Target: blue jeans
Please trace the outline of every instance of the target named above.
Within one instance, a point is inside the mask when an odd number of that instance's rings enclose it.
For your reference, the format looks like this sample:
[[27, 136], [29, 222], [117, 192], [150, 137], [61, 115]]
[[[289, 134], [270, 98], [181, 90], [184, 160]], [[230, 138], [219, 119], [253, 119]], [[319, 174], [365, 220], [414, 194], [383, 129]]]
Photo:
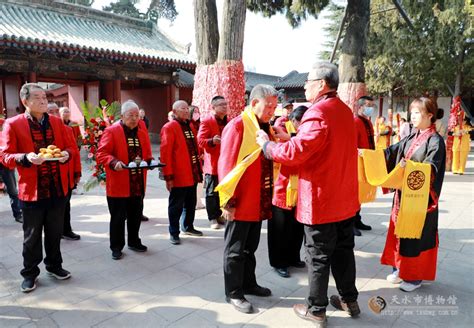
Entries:
[[10, 170], [1, 165], [0, 166], [0, 174], [6, 188], [6, 190], [10, 198], [10, 204], [12, 209], [13, 215], [16, 218], [20, 217], [22, 214], [19, 204], [18, 193], [16, 182], [15, 174], [14, 170]]

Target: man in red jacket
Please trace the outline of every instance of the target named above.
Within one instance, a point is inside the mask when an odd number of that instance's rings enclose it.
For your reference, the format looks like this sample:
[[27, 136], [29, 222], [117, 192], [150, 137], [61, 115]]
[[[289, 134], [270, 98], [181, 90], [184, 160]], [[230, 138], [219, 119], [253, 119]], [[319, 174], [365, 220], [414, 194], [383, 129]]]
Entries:
[[[223, 212], [224, 218], [228, 221], [225, 230], [224, 271], [226, 301], [233, 305], [236, 310], [246, 313], [253, 313], [253, 307], [243, 295], [248, 294], [262, 296], [271, 296], [270, 289], [258, 286], [255, 275], [256, 259], [254, 254], [259, 244], [262, 221], [271, 218], [273, 182], [273, 163], [265, 158], [261, 152], [259, 156], [245, 171], [238, 183], [231, 199], [226, 204]], [[220, 182], [236, 166], [241, 146], [244, 144], [244, 113], [229, 122], [223, 130], [221, 145], [221, 155], [218, 162], [218, 174]], [[261, 129], [269, 133], [271, 128], [269, 122], [273, 115], [277, 104], [277, 91], [270, 85], [256, 85], [251, 91], [249, 101], [249, 114], [255, 116]]]
[[[105, 129], [99, 144], [98, 150], [96, 155], [98, 164], [102, 164], [106, 172], [106, 190], [108, 207], [111, 216], [110, 227], [110, 248], [112, 252], [112, 259], [118, 260], [123, 257], [122, 249], [125, 245], [125, 221], [127, 221], [127, 241], [129, 249], [136, 252], [145, 252], [148, 248], [140, 242], [139, 233], [143, 211], [143, 199], [145, 194], [147, 171], [139, 168], [142, 160], [150, 164], [152, 159], [151, 146], [147, 130], [144, 123], [140, 121], [138, 105], [131, 99], [122, 104], [121, 111], [122, 119]], [[126, 168], [132, 162], [138, 167], [130, 170]]]
[[194, 224], [196, 201], [197, 203], [197, 184], [202, 181], [202, 170], [199, 157], [199, 151], [196, 139], [197, 132], [190, 124], [190, 114], [188, 104], [182, 100], [178, 100], [173, 105], [174, 119], [164, 125], [161, 131], [160, 161], [167, 165], [163, 168], [163, 176], [166, 183], [166, 188], [170, 192], [168, 208], [170, 241], [174, 246], [180, 244], [180, 217], [181, 219], [181, 229], [184, 234], [195, 236], [202, 236], [202, 232], [195, 229]]
[[337, 97], [338, 71], [336, 66], [327, 62], [321, 62], [314, 65], [305, 84], [305, 93], [307, 100], [314, 103], [304, 115], [296, 136], [284, 143], [276, 143], [269, 141], [266, 133], [259, 131], [257, 139], [267, 157], [288, 166], [299, 166], [297, 220], [305, 225], [305, 241], [309, 278], [309, 293], [306, 303], [294, 305], [294, 312], [301, 318], [313, 321], [324, 327], [327, 321], [325, 312], [328, 304], [327, 292], [330, 267], [341, 298], [335, 295], [331, 296], [331, 304], [337, 308], [346, 311], [353, 317], [360, 313], [357, 301], [358, 292], [355, 285], [354, 236], [353, 232], [354, 216], [360, 208], [358, 200], [357, 153], [357, 142], [352, 111]]
[[[369, 149], [374, 150], [375, 148], [374, 129], [370, 119], [374, 111], [374, 99], [369, 96], [363, 96], [358, 99], [358, 114], [354, 118], [357, 136], [357, 144], [359, 149]], [[360, 230], [372, 230], [371, 226], [365, 224], [361, 221], [360, 210], [356, 214], [354, 222], [354, 234], [357, 236], [361, 236]]]
[[[81, 169], [80, 154], [78, 148], [74, 148], [73, 155], [72, 153], [71, 159], [68, 163], [69, 169], [69, 175], [68, 180], [70, 189], [66, 197], [66, 204], [64, 214], [64, 220], [62, 238], [69, 240], [79, 240], [80, 236], [72, 231], [71, 222], [71, 213], [70, 202], [72, 191], [80, 180], [81, 176]], [[67, 132], [69, 137], [72, 144], [76, 144], [76, 138], [72, 128], [66, 124], [61, 116], [61, 110], [56, 103], [49, 103], [47, 113], [51, 116], [53, 116], [61, 118], [66, 127]]]
[[[38, 267], [43, 258], [42, 251], [42, 235], [44, 227], [44, 243], [46, 255], [44, 262], [48, 273], [58, 279], [63, 280], [71, 277], [70, 273], [62, 268], [62, 260], [60, 248], [60, 241], [63, 228], [63, 222], [66, 199], [69, 190], [68, 177], [69, 172], [67, 162], [72, 155], [75, 146], [71, 143], [64, 125], [60, 119], [47, 114], [47, 100], [45, 91], [36, 83], [27, 83], [20, 89], [20, 98], [26, 109], [25, 113], [8, 119], [5, 123], [3, 134], [5, 144], [1, 151], [1, 157], [5, 166], [10, 169], [17, 167], [19, 175], [19, 198], [23, 213], [23, 230], [24, 234], [23, 251], [23, 263], [24, 267], [21, 273], [24, 279], [21, 285], [21, 291], [30, 292], [36, 288], [36, 281], [40, 271]], [[54, 146], [61, 148], [60, 158], [56, 161], [50, 161], [38, 155], [41, 149]]]
[[227, 113], [228, 109], [226, 100], [221, 96], [215, 96], [211, 102], [214, 114], [209, 116], [201, 122], [198, 134], [198, 143], [200, 147], [204, 152], [204, 164], [203, 169], [204, 175], [204, 183], [206, 204], [206, 208], [209, 220], [213, 229], [219, 229], [225, 224], [220, 207], [219, 195], [214, 190], [218, 183], [217, 167], [220, 154], [220, 147], [222, 131], [227, 123]]

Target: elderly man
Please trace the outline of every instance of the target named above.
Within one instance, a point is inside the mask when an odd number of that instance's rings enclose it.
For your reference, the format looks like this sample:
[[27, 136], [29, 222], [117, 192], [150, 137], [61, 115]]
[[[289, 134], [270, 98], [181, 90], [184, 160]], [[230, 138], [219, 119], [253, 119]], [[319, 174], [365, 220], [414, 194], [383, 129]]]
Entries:
[[[81, 165], [80, 154], [78, 148], [74, 148], [74, 150], [71, 156], [71, 160], [68, 162], [69, 170], [69, 175], [68, 180], [70, 189], [66, 197], [66, 204], [64, 214], [64, 222], [63, 229], [62, 238], [69, 240], [79, 240], [80, 236], [72, 231], [71, 222], [71, 211], [70, 202], [72, 191], [76, 187], [80, 180], [81, 176]], [[49, 103], [48, 106], [48, 111], [47, 111], [50, 116], [55, 116], [61, 118], [66, 126], [66, 129], [69, 137], [72, 144], [76, 144], [76, 138], [74, 134], [73, 129], [65, 123], [63, 118], [61, 114], [61, 109], [54, 103]], [[67, 107], [61, 107], [67, 109]]]
[[71, 128], [73, 132], [74, 140], [77, 145], [79, 149], [82, 144], [83, 141], [79, 125], [77, 122], [71, 121], [71, 112], [69, 108], [67, 107], [60, 107], [59, 110], [59, 114], [65, 125], [71, 127]]
[[[23, 230], [24, 234], [23, 251], [23, 269], [21, 273], [24, 279], [21, 285], [21, 291], [30, 292], [36, 288], [36, 281], [40, 271], [38, 267], [43, 258], [42, 249], [42, 234], [44, 228], [44, 244], [46, 255], [44, 262], [48, 273], [58, 279], [63, 280], [71, 277], [70, 273], [62, 268], [62, 260], [60, 248], [60, 243], [63, 226], [64, 211], [66, 203], [66, 197], [69, 191], [69, 170], [66, 164], [73, 152], [75, 146], [70, 142], [66, 128], [60, 119], [47, 114], [47, 100], [45, 91], [37, 84], [29, 83], [22, 86], [20, 93], [20, 98], [26, 109], [25, 113], [6, 120], [3, 132], [5, 146], [1, 150], [4, 165], [9, 169], [18, 168], [19, 178], [19, 193], [20, 205], [23, 211]], [[39, 155], [42, 149], [57, 147], [61, 150], [59, 161], [50, 161]]]
[[213, 113], [201, 122], [198, 135], [198, 141], [199, 145], [204, 151], [204, 165], [203, 170], [205, 175], [204, 182], [206, 204], [206, 208], [209, 220], [213, 229], [219, 229], [225, 224], [220, 207], [219, 196], [214, 190], [218, 183], [217, 167], [220, 154], [220, 147], [222, 131], [227, 123], [227, 113], [228, 109], [226, 100], [221, 96], [215, 96], [211, 102]]
[[[262, 220], [270, 219], [272, 214], [273, 163], [264, 157], [253, 137], [260, 128], [270, 134], [270, 121], [277, 105], [277, 91], [270, 85], [256, 85], [251, 91], [249, 100], [250, 104], [243, 113], [228, 123], [223, 131], [221, 145], [221, 154], [218, 164], [218, 171], [219, 181], [227, 180], [233, 175], [236, 166], [241, 165], [244, 158], [254, 160], [246, 168], [229, 200], [225, 204], [223, 215], [227, 222], [225, 230], [224, 273], [226, 301], [233, 305], [236, 310], [246, 313], [253, 313], [253, 306], [243, 295], [271, 296], [270, 289], [257, 285], [255, 273], [256, 263], [255, 253], [259, 244]], [[224, 196], [221, 192], [222, 185], [218, 186], [220, 197]]]
[[197, 199], [196, 193], [197, 184], [202, 181], [202, 171], [199, 156], [199, 152], [196, 137], [197, 132], [190, 124], [190, 114], [188, 104], [182, 100], [178, 100], [172, 105], [174, 119], [164, 125], [161, 132], [160, 160], [167, 165], [163, 169], [163, 176], [166, 183], [166, 188], [170, 192], [168, 208], [170, 241], [174, 245], [180, 244], [180, 217], [181, 219], [181, 229], [184, 234], [195, 236], [203, 236], [202, 232], [195, 229], [194, 225], [195, 211]]
[[309, 74], [305, 86], [306, 99], [313, 104], [304, 115], [295, 137], [284, 143], [275, 143], [269, 140], [267, 134], [259, 130], [258, 143], [262, 146], [267, 157], [285, 165], [299, 166], [297, 213], [297, 220], [305, 225], [305, 244], [309, 278], [309, 294], [305, 304], [294, 305], [294, 312], [301, 318], [314, 321], [323, 328], [327, 323], [325, 311], [328, 304], [327, 293], [330, 267], [341, 299], [335, 295], [331, 296], [331, 304], [338, 309], [346, 311], [353, 317], [361, 313], [357, 302], [358, 292], [355, 285], [355, 271], [353, 217], [360, 208], [358, 200], [357, 156], [357, 142], [352, 111], [337, 97], [338, 71], [336, 66], [327, 62], [315, 63]]
[[294, 105], [290, 102], [288, 101], [282, 104], [282, 116], [276, 119], [274, 126], [283, 129], [286, 133], [286, 128], [285, 123], [289, 121], [289, 117], [293, 110]]
[[[374, 151], [375, 147], [374, 130], [371, 121], [371, 115], [373, 114], [375, 105], [374, 104], [374, 99], [369, 96], [363, 96], [358, 99], [358, 115], [354, 116], [354, 120], [357, 136], [357, 145], [359, 149], [370, 149]], [[361, 221], [360, 210], [356, 214], [354, 222], [354, 236], [361, 236], [360, 230], [372, 230], [371, 226], [365, 224]]]
[[149, 165], [152, 158], [151, 146], [147, 130], [142, 122], [140, 125], [139, 110], [138, 106], [132, 99], [122, 103], [121, 112], [121, 120], [106, 128], [100, 141], [97, 153], [97, 163], [104, 166], [106, 173], [106, 190], [108, 207], [111, 216], [110, 223], [110, 248], [112, 252], [112, 259], [118, 260], [123, 257], [122, 249], [125, 245], [125, 221], [127, 221], [127, 240], [129, 249], [136, 252], [145, 252], [148, 248], [140, 242], [139, 233], [143, 211], [143, 199], [145, 194], [147, 171], [139, 168], [127, 169], [128, 163], [135, 162], [138, 167], [141, 161], [146, 161]]

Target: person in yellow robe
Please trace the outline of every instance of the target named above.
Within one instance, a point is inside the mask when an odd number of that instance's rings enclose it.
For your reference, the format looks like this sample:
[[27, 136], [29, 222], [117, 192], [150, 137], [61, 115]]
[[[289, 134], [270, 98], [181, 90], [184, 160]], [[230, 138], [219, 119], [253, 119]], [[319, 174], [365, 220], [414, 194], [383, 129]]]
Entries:
[[384, 149], [390, 146], [390, 137], [392, 133], [392, 128], [388, 125], [385, 124], [385, 117], [381, 116], [380, 116], [377, 121], [376, 134], [375, 139], [376, 137], [376, 149]]
[[465, 170], [468, 154], [470, 150], [470, 135], [469, 133], [472, 129], [467, 120], [462, 125], [460, 124], [456, 125], [453, 132], [454, 137], [453, 148], [453, 156], [452, 173], [463, 175]]

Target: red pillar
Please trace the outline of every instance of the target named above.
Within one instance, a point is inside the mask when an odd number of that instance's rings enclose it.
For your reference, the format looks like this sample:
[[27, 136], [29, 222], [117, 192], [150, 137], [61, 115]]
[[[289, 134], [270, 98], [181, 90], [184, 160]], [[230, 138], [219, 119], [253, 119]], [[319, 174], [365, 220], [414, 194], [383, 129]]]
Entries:
[[104, 99], [109, 103], [111, 103], [115, 101], [121, 102], [121, 81], [119, 80], [115, 80], [111, 81], [100, 81], [100, 99]]
[[37, 76], [36, 72], [29, 72], [28, 75], [28, 83], [35, 83], [39, 82], [37, 80]]

